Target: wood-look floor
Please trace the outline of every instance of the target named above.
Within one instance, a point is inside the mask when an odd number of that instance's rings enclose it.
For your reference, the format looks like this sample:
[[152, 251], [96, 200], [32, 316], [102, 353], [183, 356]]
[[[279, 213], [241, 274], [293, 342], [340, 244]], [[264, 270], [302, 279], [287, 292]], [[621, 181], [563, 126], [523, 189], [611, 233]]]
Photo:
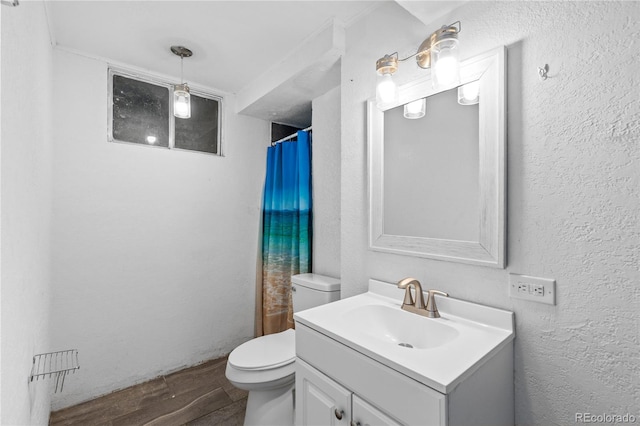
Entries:
[[50, 425], [125, 426], [147, 425], [152, 426], [167, 426], [242, 425], [244, 420], [247, 392], [238, 389], [229, 383], [224, 374], [226, 363], [226, 357], [209, 361], [195, 367], [190, 368], [112, 393], [90, 401], [51, 413]]

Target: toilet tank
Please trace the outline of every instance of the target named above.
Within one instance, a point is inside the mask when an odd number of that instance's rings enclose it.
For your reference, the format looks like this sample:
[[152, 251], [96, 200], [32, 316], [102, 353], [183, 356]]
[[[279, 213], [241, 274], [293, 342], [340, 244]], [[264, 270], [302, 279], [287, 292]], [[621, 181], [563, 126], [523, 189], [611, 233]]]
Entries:
[[340, 299], [340, 280], [336, 278], [310, 273], [291, 276], [292, 286], [293, 308], [294, 312], [298, 312], [338, 300]]

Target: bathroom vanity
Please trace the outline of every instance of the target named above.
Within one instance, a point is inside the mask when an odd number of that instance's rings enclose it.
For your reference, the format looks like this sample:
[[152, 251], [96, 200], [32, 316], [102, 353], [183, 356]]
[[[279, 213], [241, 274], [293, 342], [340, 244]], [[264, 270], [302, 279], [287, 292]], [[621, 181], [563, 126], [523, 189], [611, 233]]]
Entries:
[[392, 284], [370, 280], [369, 292], [296, 314], [296, 424], [353, 425], [514, 425], [513, 392], [513, 362], [514, 314], [510, 312], [450, 298], [436, 297], [441, 318], [430, 319], [400, 309], [404, 292]]

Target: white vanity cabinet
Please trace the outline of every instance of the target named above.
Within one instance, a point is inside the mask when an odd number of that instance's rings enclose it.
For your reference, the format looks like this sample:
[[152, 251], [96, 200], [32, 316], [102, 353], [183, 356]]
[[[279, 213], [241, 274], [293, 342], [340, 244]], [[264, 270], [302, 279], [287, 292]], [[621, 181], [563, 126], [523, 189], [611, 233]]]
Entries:
[[[350, 425], [466, 426], [481, 425], [506, 426], [514, 424], [513, 359], [513, 313], [451, 298], [438, 299], [442, 319], [429, 319], [401, 310], [398, 295], [372, 279], [369, 292], [295, 314], [296, 326], [296, 425]], [[413, 341], [413, 347], [401, 346], [408, 341]], [[365, 321], [357, 321], [362, 316], [366, 316]], [[428, 339], [419, 339], [426, 333]]]
[[[393, 425], [446, 426], [446, 396], [381, 364], [374, 360], [304, 325], [297, 324], [296, 332], [296, 426], [323, 425], [350, 425], [351, 420], [362, 425]], [[341, 420], [336, 419], [335, 409], [345, 412]]]
[[396, 422], [379, 410], [369, 404], [350, 391], [298, 358], [296, 366], [296, 396], [297, 400], [296, 425], [337, 425], [368, 426], [381, 425], [400, 426], [400, 423]]

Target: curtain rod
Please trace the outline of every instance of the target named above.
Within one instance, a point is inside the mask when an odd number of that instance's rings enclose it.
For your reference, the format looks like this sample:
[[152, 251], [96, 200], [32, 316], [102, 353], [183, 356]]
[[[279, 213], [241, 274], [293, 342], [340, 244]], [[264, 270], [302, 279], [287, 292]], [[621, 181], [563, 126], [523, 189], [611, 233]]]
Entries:
[[[297, 137], [297, 133], [298, 132], [294, 133], [281, 139], [271, 143], [271, 146], [273, 146], [278, 143], [287, 141]], [[312, 126], [307, 127], [301, 131], [310, 131], [312, 130]]]

